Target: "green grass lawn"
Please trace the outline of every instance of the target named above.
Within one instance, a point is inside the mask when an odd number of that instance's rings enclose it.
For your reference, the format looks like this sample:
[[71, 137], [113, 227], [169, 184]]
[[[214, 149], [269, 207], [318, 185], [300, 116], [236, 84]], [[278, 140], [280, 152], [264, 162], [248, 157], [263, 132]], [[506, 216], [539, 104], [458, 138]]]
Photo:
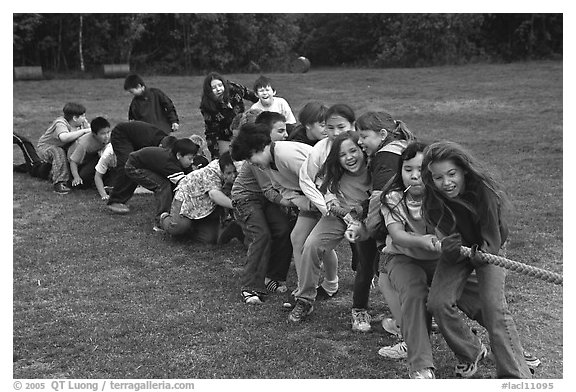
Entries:
[[[244, 306], [239, 297], [239, 280], [246, 252], [238, 241], [219, 247], [201, 245], [152, 232], [153, 197], [136, 194], [130, 201], [132, 212], [125, 216], [111, 215], [94, 190], [77, 191], [65, 196], [53, 193], [51, 183], [13, 173], [13, 378], [246, 378], [299, 378], [388, 379], [408, 377], [406, 361], [385, 360], [376, 354], [381, 346], [396, 343], [375, 321], [370, 334], [353, 333], [349, 325], [353, 277], [348, 244], [338, 247], [341, 290], [336, 298], [318, 303], [311, 318], [300, 325], [290, 324], [281, 305], [285, 297], [273, 294], [264, 306]], [[563, 272], [563, 187], [562, 176], [563, 142], [563, 62], [535, 62], [500, 65], [481, 65], [412, 69], [361, 69], [312, 70], [305, 74], [271, 74], [278, 95], [288, 100], [295, 114], [309, 100], [321, 100], [327, 104], [348, 103], [358, 115], [369, 110], [383, 110], [402, 120], [423, 140], [449, 139], [464, 144], [494, 168], [505, 181], [515, 208], [512, 215], [509, 258], [558, 273]], [[115, 124], [126, 119], [131, 96], [122, 89], [123, 79], [13, 82], [13, 129], [36, 141], [68, 100], [85, 104], [89, 120], [102, 114]], [[543, 360], [536, 377], [547, 379], [563, 378], [563, 287], [512, 272], [507, 279], [507, 298], [525, 347]], [[160, 88], [172, 98], [182, 121], [178, 137], [204, 133], [199, 107], [202, 77], [143, 77], [149, 86]], [[440, 335], [432, 335], [437, 378], [451, 378], [455, 359]], [[371, 292], [371, 313], [375, 316], [389, 311], [376, 288]], [[478, 378], [494, 377], [494, 363], [487, 359], [480, 367]], [[250, 87], [258, 74], [225, 75]], [[292, 266], [287, 284], [293, 289], [297, 277]], [[14, 148], [14, 162], [23, 161], [19, 149]]]

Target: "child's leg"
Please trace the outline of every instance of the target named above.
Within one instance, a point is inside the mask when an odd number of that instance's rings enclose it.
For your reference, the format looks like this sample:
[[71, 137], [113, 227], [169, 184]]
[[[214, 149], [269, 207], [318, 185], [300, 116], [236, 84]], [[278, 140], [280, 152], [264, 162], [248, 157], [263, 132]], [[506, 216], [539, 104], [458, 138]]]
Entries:
[[181, 206], [183, 201], [174, 198], [171, 206], [170, 213], [161, 218], [159, 223], [162, 228], [168, 233], [172, 235], [181, 235], [186, 233], [192, 228], [193, 224], [192, 220], [180, 214]]
[[292, 258], [293, 252], [290, 236], [292, 230], [292, 226], [289, 216], [283, 212], [280, 206], [267, 201], [265, 209], [266, 219], [272, 238], [271, 247], [271, 251], [268, 264], [267, 277], [280, 282], [286, 282], [288, 272]]
[[384, 297], [386, 303], [392, 314], [392, 316], [398, 325], [401, 323], [401, 309], [399, 295], [397, 291], [393, 289], [387, 272], [381, 270], [378, 279], [378, 283], [379, 289]]
[[99, 158], [98, 154], [91, 154], [86, 156], [84, 162], [80, 166], [78, 172], [79, 175], [82, 179], [83, 183], [78, 187], [84, 189], [85, 189], [90, 187], [94, 185], [95, 166], [98, 162]]
[[68, 182], [71, 177], [70, 170], [67, 158], [66, 153], [62, 148], [51, 145], [43, 146], [38, 148], [38, 153], [40, 158], [47, 162], [51, 163], [52, 167], [50, 176], [53, 184], [61, 182]]
[[137, 186], [138, 185], [126, 175], [125, 169], [125, 165], [128, 159], [130, 153], [134, 151], [134, 148], [131, 141], [124, 134], [117, 132], [112, 132], [111, 139], [112, 146], [116, 159], [116, 172], [114, 177], [113, 188], [108, 201], [108, 205], [117, 203], [124, 204], [131, 198]]
[[328, 266], [324, 256], [333, 250], [344, 237], [344, 233], [346, 229], [346, 224], [339, 218], [332, 216], [323, 216], [314, 228], [306, 240], [303, 248], [301, 264], [299, 271], [298, 282], [298, 288], [295, 293], [295, 297], [305, 300], [309, 302], [314, 302], [316, 298], [316, 289], [320, 274], [322, 263], [325, 268], [326, 279], [337, 284], [337, 272], [335, 276], [328, 274]]
[[158, 224], [160, 215], [164, 212], [168, 212], [170, 209], [172, 201], [172, 190], [170, 181], [166, 178], [150, 170], [137, 168], [131, 165], [130, 159], [125, 166], [126, 175], [134, 182], [141, 185], [147, 189], [154, 192], [155, 204], [156, 204], [155, 219], [155, 223]]
[[[430, 288], [427, 305], [428, 311], [433, 315], [446, 342], [451, 349], [459, 359], [464, 362], [471, 363], [475, 361], [481, 350], [481, 342], [473, 333], [462, 318], [459, 310], [457, 306], [457, 302], [460, 298], [467, 280], [473, 269], [472, 265], [466, 262], [455, 262], [452, 260], [441, 258], [437, 266]], [[475, 301], [480, 301], [480, 298], [476, 297]]]
[[488, 264], [476, 267], [476, 277], [470, 276], [457, 305], [470, 317], [476, 320], [488, 330], [491, 349], [495, 357], [497, 377], [502, 378], [533, 378], [524, 358], [523, 350], [515, 323], [506, 303], [505, 294], [505, 280], [506, 272], [503, 268]]
[[198, 220], [194, 220], [193, 225], [193, 238], [197, 241], [201, 243], [208, 244], [216, 244], [217, 242], [220, 224], [220, 215], [221, 211], [218, 208], [208, 216], [204, 218]]
[[13, 144], [17, 144], [21, 150], [27, 166], [29, 171], [34, 164], [39, 164], [43, 161], [39, 157], [34, 146], [29, 139], [13, 132]]
[[368, 240], [356, 243], [351, 243], [351, 246], [355, 249], [355, 253], [357, 256], [358, 263], [356, 267], [356, 271], [354, 283], [352, 308], [359, 309], [367, 309], [371, 285], [374, 274], [374, 261], [379, 255], [375, 240], [371, 238]]
[[243, 230], [249, 242], [245, 265], [242, 275], [241, 290], [252, 290], [262, 292], [266, 291], [264, 282], [270, 256], [271, 242], [272, 237], [268, 225], [262, 204], [258, 201], [254, 200], [234, 201], [235, 213], [236, 218], [243, 223]]
[[301, 264], [303, 248], [307, 237], [320, 219], [320, 214], [305, 212], [300, 211], [298, 215], [295, 225], [291, 232], [290, 237], [293, 249], [293, 256], [298, 277]]
[[428, 327], [430, 318], [426, 308], [426, 304], [428, 293], [428, 278], [433, 276], [435, 262], [431, 261], [420, 262], [403, 255], [393, 255], [387, 266], [390, 281], [393, 287], [399, 294], [401, 306], [401, 330], [408, 349], [408, 362], [411, 372], [426, 368], [434, 368]]

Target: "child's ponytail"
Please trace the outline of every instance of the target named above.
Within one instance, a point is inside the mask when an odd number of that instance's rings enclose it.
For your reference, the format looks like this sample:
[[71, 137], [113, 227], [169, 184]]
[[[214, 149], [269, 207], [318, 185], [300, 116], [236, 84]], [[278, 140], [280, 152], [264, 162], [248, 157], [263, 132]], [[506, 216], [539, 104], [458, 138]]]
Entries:
[[416, 138], [413, 133], [409, 130], [404, 122], [400, 120], [394, 120], [395, 125], [396, 125], [393, 131], [391, 132], [395, 139], [398, 140], [405, 140], [409, 143], [416, 140]]

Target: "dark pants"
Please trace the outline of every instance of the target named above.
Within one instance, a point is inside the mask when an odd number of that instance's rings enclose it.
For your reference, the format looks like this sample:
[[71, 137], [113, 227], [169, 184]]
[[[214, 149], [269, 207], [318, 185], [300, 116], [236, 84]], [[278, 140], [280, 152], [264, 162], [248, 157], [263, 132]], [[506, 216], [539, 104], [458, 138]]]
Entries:
[[169, 212], [171, 207], [173, 195], [172, 185], [168, 179], [150, 170], [133, 167], [130, 160], [125, 165], [125, 175], [132, 180], [136, 185], [138, 184], [155, 193], [154, 194], [156, 208], [155, 215], [155, 224], [159, 225], [159, 217], [164, 212]]
[[248, 240], [248, 251], [241, 284], [243, 290], [250, 290], [265, 291], [264, 283], [265, 277], [279, 281], [286, 281], [292, 255], [292, 245], [290, 237], [292, 226], [288, 215], [283, 212], [280, 206], [271, 202], [262, 196], [238, 200], [234, 200], [234, 211], [236, 219], [242, 226], [244, 233]]
[[25, 162], [24, 164], [14, 166], [14, 171], [28, 173], [32, 176], [44, 179], [48, 179], [52, 165], [51, 164], [40, 159], [32, 142], [27, 138], [13, 132], [13, 144], [18, 145], [22, 152]]
[[95, 167], [99, 160], [99, 156], [96, 152], [96, 154], [88, 154], [86, 155], [83, 163], [78, 166], [78, 173], [83, 182], [81, 185], [77, 186], [77, 188], [84, 189], [90, 188], [94, 185]]
[[367, 309], [372, 280], [378, 268], [379, 256], [380, 256], [374, 238], [367, 239], [369, 240], [356, 243], [350, 243], [352, 248], [353, 260], [355, 257], [357, 261], [353, 292], [353, 308], [363, 309]]

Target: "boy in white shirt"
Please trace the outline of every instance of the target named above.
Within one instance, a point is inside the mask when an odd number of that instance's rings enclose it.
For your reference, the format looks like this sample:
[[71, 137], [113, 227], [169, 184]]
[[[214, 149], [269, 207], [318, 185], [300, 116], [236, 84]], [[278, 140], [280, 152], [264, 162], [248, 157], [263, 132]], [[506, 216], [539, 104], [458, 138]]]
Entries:
[[286, 126], [288, 134], [290, 134], [290, 132], [296, 124], [296, 120], [290, 106], [286, 100], [280, 97], [276, 97], [276, 91], [270, 79], [264, 76], [260, 76], [254, 83], [254, 91], [259, 99], [259, 101], [253, 104], [251, 109], [258, 109], [264, 111], [268, 111], [277, 112], [283, 115], [286, 119]]

